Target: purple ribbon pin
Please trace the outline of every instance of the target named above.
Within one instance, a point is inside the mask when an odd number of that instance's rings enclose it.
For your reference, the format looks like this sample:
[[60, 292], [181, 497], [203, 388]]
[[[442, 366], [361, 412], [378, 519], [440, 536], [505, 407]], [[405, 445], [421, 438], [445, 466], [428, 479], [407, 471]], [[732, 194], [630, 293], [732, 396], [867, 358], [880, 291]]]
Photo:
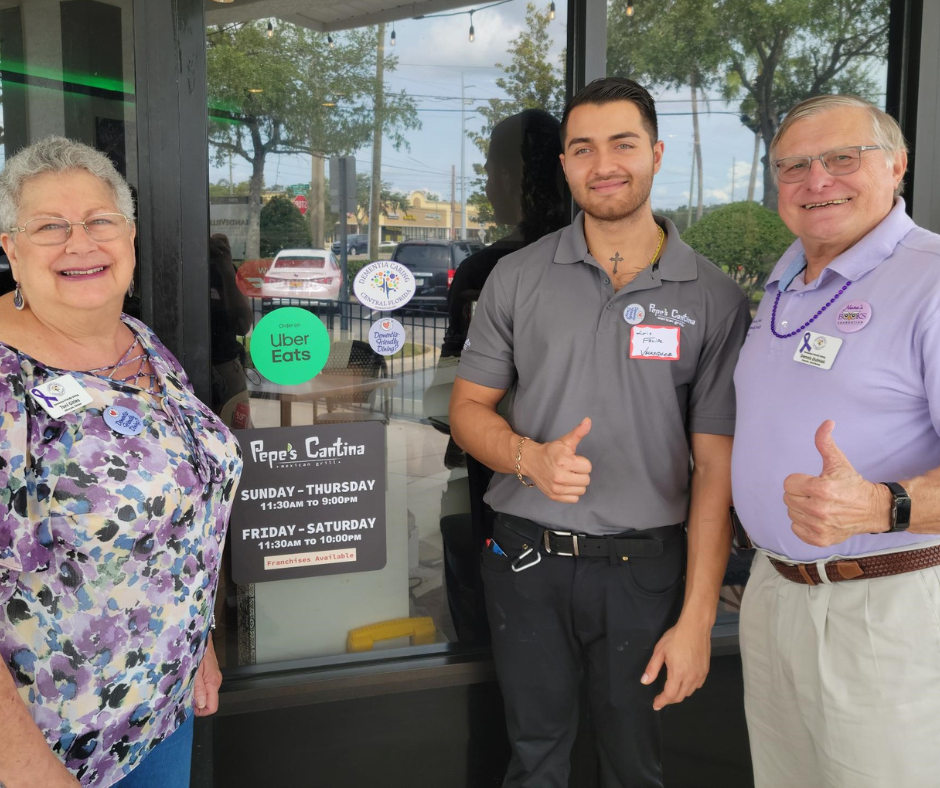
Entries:
[[811, 332], [806, 332], [803, 336], [803, 344], [799, 352], [811, 352], [812, 350], [809, 341], [811, 336]]
[[31, 388], [31, 393], [35, 398], [41, 399], [45, 401], [47, 407], [55, 407], [57, 402], [58, 397], [47, 395], [41, 392], [39, 388]]

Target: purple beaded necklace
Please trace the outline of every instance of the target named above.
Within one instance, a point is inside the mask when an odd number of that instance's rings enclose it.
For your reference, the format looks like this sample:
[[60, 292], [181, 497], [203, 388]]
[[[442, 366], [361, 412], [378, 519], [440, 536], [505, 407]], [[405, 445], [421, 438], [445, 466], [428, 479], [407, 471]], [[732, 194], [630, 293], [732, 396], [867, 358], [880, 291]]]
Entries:
[[797, 335], [817, 320], [845, 291], [853, 282], [848, 280], [844, 286], [811, 318], [797, 329], [787, 334], [782, 334], [777, 331], [775, 324], [777, 311], [782, 292], [778, 290], [772, 310], [770, 327], [774, 336], [781, 339], [785, 339]]

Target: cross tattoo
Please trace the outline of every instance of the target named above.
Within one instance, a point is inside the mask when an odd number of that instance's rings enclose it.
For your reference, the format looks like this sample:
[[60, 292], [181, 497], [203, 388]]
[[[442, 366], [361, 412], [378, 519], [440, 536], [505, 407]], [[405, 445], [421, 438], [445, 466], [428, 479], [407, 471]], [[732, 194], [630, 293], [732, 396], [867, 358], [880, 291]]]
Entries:
[[618, 271], [618, 266], [619, 262], [623, 261], [623, 258], [619, 254], [619, 252], [615, 252], [615, 256], [609, 259], [614, 263], [613, 273], [616, 274]]

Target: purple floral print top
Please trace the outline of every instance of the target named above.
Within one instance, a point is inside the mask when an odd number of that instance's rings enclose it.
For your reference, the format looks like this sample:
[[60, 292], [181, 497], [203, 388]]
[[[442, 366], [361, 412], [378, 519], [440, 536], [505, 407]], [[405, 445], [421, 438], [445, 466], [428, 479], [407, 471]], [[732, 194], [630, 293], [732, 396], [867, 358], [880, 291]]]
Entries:
[[[150, 353], [160, 392], [156, 397], [132, 387], [79, 372], [65, 373], [0, 343], [0, 657], [51, 748], [84, 786], [111, 786], [192, 714], [193, 679], [205, 650], [229, 511], [241, 470], [241, 454], [230, 432], [194, 394], [180, 365], [146, 326], [126, 316], [122, 318]], [[63, 374], [71, 374], [93, 398], [83, 410], [53, 420], [27, 392]], [[143, 420], [143, 431], [135, 436], [120, 435], [105, 424], [103, 409], [122, 405]]]

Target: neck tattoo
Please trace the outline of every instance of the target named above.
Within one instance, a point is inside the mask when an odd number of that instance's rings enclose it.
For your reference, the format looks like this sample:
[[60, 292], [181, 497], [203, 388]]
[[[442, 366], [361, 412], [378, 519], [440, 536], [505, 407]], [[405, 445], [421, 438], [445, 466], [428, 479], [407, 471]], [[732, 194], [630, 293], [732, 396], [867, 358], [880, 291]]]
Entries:
[[619, 252], [615, 252], [615, 256], [610, 258], [610, 261], [614, 263], [613, 272], [615, 275], [618, 271], [618, 264], [624, 259], [619, 254]]

